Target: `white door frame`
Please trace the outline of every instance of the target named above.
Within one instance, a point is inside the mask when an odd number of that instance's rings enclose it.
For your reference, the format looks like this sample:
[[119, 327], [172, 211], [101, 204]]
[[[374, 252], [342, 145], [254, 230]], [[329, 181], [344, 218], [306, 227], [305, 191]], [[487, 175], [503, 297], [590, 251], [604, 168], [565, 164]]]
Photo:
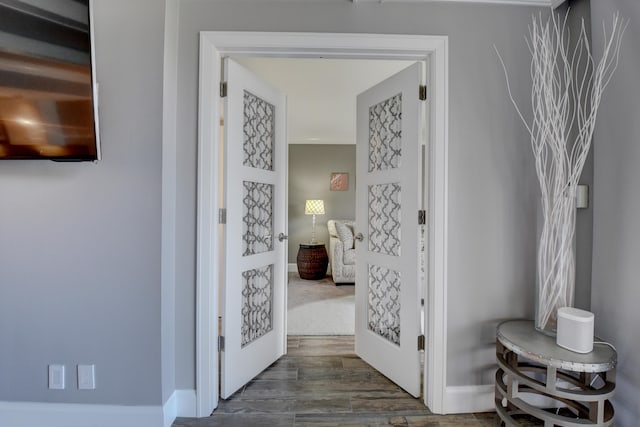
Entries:
[[384, 59], [428, 60], [429, 68], [430, 129], [427, 172], [428, 204], [428, 268], [425, 328], [426, 333], [425, 392], [425, 403], [433, 413], [445, 413], [447, 337], [447, 322], [448, 170], [448, 36], [442, 36], [313, 33], [243, 32], [226, 32], [206, 31], [200, 33], [200, 58], [198, 137], [196, 285], [196, 416], [201, 417], [208, 416], [218, 404], [218, 290], [220, 284], [218, 278], [220, 253], [218, 216], [220, 187], [219, 166], [220, 154], [220, 116], [219, 88], [222, 58], [226, 56], [314, 57]]

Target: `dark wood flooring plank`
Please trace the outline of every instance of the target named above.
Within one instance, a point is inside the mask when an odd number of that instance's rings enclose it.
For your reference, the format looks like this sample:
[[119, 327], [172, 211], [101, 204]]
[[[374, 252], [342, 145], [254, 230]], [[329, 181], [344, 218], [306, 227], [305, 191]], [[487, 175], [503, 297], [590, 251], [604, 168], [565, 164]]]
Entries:
[[390, 416], [387, 414], [360, 414], [356, 416], [352, 414], [319, 414], [317, 415], [296, 415], [295, 422], [295, 427], [334, 427], [338, 426], [351, 427], [368, 427], [391, 426], [396, 426], [400, 427], [404, 424], [399, 424], [398, 416]]
[[301, 398], [303, 399], [296, 399], [295, 404], [294, 411], [296, 415], [300, 414], [319, 413], [352, 413], [351, 406], [349, 399], [310, 398], [310, 399]]
[[215, 412], [222, 414], [258, 413], [267, 414], [281, 414], [294, 413], [296, 406], [296, 399], [292, 398], [287, 399], [230, 399], [221, 401]]
[[277, 366], [273, 366], [262, 372], [254, 381], [265, 380], [295, 381], [298, 379], [298, 367]]
[[343, 356], [326, 356], [320, 357], [286, 356], [276, 361], [272, 366], [272, 368], [278, 367], [297, 368], [321, 367], [324, 368], [339, 368], [344, 367]]
[[450, 415], [439, 415], [432, 414], [428, 415], [405, 415], [409, 427], [481, 427], [484, 425], [472, 414]]
[[196, 419], [190, 418], [177, 419], [174, 423], [172, 427], [295, 427], [295, 416], [292, 414], [280, 414], [276, 415], [260, 414], [217, 414], [217, 415], [205, 418]]
[[427, 414], [431, 414], [420, 399], [416, 399], [406, 394], [402, 397], [367, 397], [357, 396], [351, 399], [351, 403], [354, 413], [385, 412], [397, 412], [408, 413], [415, 412]]

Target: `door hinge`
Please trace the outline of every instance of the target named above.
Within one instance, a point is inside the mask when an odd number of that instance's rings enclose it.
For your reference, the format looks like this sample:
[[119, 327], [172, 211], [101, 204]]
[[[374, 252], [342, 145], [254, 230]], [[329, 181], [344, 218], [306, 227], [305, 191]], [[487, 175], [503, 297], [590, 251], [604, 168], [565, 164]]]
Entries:
[[220, 208], [219, 211], [219, 219], [218, 223], [221, 224], [226, 224], [227, 222], [227, 212], [226, 208]]
[[227, 82], [221, 82], [220, 85], [220, 97], [224, 98], [225, 97], [227, 96]]
[[418, 338], [418, 350], [425, 350], [425, 335], [419, 335]]
[[426, 223], [426, 211], [424, 210], [419, 210], [418, 213], [418, 225], [425, 225]]
[[218, 339], [218, 351], [224, 351], [225, 349], [225, 337], [223, 336], [219, 336]]
[[427, 86], [425, 85], [420, 85], [419, 88], [419, 100], [426, 100], [427, 98]]

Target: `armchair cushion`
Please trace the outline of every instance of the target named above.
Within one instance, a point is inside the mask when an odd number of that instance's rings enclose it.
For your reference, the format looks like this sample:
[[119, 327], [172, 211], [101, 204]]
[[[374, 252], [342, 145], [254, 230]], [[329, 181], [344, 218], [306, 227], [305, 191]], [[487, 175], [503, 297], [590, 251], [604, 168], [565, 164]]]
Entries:
[[355, 261], [354, 234], [355, 224], [353, 220], [333, 220], [328, 221], [327, 225], [330, 236], [330, 242], [329, 255], [331, 267], [331, 272], [334, 283], [353, 283], [355, 280]]
[[335, 224], [338, 237], [343, 244], [345, 250], [354, 248], [354, 241], [353, 228], [348, 226], [346, 223], [337, 221], [336, 220]]

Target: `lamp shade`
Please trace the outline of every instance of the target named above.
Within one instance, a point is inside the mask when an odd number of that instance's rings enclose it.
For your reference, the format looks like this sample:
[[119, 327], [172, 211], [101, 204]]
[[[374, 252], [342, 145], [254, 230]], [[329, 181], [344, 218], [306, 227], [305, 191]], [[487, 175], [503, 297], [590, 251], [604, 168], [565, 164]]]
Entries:
[[305, 214], [310, 215], [324, 215], [325, 213], [323, 200], [306, 200], [305, 207]]

